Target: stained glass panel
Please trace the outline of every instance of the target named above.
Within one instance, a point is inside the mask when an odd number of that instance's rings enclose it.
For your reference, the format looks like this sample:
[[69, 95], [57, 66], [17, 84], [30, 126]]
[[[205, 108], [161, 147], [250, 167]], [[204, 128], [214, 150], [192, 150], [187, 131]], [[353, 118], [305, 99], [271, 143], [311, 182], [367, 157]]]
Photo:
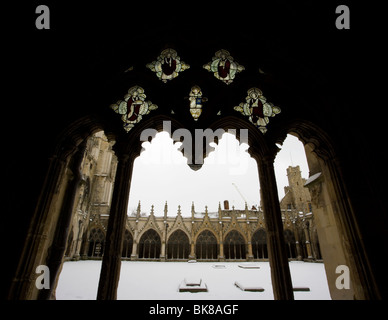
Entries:
[[190, 112], [193, 117], [195, 121], [197, 121], [202, 112], [202, 109], [203, 103], [207, 101], [207, 98], [202, 96], [202, 91], [200, 87], [198, 86], [193, 86], [189, 94], [190, 108]]
[[158, 78], [165, 83], [177, 77], [179, 73], [185, 70], [190, 68], [190, 66], [184, 62], [180, 60], [180, 58], [175, 50], [170, 48], [162, 51], [156, 60], [146, 65], [151, 71], [155, 72]]
[[244, 115], [249, 117], [249, 121], [255, 125], [263, 134], [268, 131], [267, 130], [266, 126], [269, 122], [269, 117], [273, 117], [281, 112], [280, 108], [275, 106], [271, 103], [267, 101], [263, 95], [261, 90], [257, 88], [252, 88], [247, 91], [248, 95], [245, 99], [245, 102], [240, 103], [239, 106], [235, 106], [233, 109], [240, 112]]
[[150, 101], [146, 101], [146, 96], [144, 92], [144, 89], [138, 86], [134, 86], [129, 89], [127, 94], [124, 96], [124, 100], [119, 100], [116, 104], [112, 104], [110, 107], [118, 114], [122, 115], [121, 120], [122, 118], [124, 128], [127, 132], [133, 128], [135, 124], [142, 120], [142, 116], [151, 113], [149, 112], [158, 108], [158, 107]]
[[241, 72], [241, 71], [245, 70], [245, 67], [241, 65], [234, 61], [234, 59], [227, 50], [222, 49], [222, 50], [217, 51], [212, 59], [212, 61], [204, 65], [203, 68], [213, 73], [216, 78], [222, 81], [227, 84], [232, 83], [237, 73]]

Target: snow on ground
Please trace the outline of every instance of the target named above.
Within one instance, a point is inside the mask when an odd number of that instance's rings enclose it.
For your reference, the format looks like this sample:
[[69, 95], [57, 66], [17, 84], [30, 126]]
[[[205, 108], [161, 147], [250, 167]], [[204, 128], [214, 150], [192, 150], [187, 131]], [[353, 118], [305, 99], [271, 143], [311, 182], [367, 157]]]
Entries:
[[[273, 296], [270, 273], [269, 262], [199, 262], [195, 263], [179, 262], [164, 262], [122, 261], [118, 295], [118, 300], [272, 300]], [[96, 300], [99, 277], [101, 266], [101, 261], [72, 261], [64, 263], [56, 292], [57, 300]], [[294, 292], [295, 300], [329, 300], [330, 296], [323, 263], [310, 263], [293, 261], [289, 263], [293, 286], [303, 286], [311, 288], [309, 292]], [[186, 278], [195, 278], [200, 277], [207, 286], [209, 292], [179, 292], [179, 285]], [[237, 281], [247, 286], [259, 286], [265, 289], [264, 292], [244, 292], [233, 284]], [[244, 264], [248, 266], [256, 265], [261, 268], [242, 268], [238, 266]], [[214, 268], [217, 264], [225, 267]]]

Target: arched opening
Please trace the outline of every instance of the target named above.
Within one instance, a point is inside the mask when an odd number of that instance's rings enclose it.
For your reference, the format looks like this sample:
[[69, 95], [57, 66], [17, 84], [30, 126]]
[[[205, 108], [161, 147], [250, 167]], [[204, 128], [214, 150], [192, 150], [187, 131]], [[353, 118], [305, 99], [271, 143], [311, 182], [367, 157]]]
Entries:
[[135, 159], [128, 208], [128, 216], [135, 215], [140, 200], [142, 214], [148, 214], [152, 205], [156, 214], [163, 214], [165, 209], [165, 203], [168, 203], [169, 215], [172, 207], [174, 216], [179, 205], [183, 216], [190, 216], [193, 201], [196, 207], [202, 210], [207, 206], [209, 212], [217, 212], [220, 203], [227, 200], [231, 208], [243, 209], [246, 201], [250, 210], [254, 205], [257, 209], [260, 204], [259, 183], [257, 163], [247, 152], [249, 148], [248, 143], [239, 142], [235, 135], [225, 131], [219, 136], [218, 143], [210, 142], [210, 146], [215, 150], [209, 151], [204, 159], [202, 168], [194, 172], [188, 165], [188, 159], [178, 149], [182, 146], [182, 142], [174, 142], [170, 133], [163, 131], [156, 134], [152, 141], [142, 143], [143, 150], [140, 156]]
[[124, 236], [123, 243], [122, 258], [126, 259], [130, 259], [131, 257], [133, 245], [133, 238], [131, 233], [127, 230], [125, 230], [125, 234]]
[[296, 246], [294, 234], [291, 230], [287, 229], [283, 231], [285, 232], [284, 233], [285, 242], [287, 249], [287, 255], [289, 259], [297, 259]]
[[[299, 139], [299, 144], [304, 147], [301, 156], [307, 164], [303, 170], [309, 174], [301, 179], [299, 165], [294, 154], [288, 154], [289, 160], [287, 171], [289, 183], [289, 187], [285, 188], [284, 197], [280, 200], [282, 211], [284, 227], [290, 229], [285, 236], [289, 238], [288, 256], [295, 256], [299, 259], [308, 260], [323, 260], [326, 272], [327, 281], [332, 299], [352, 299], [356, 297], [364, 299], [368, 282], [373, 280], [365, 278], [366, 274], [360, 270], [366, 266], [368, 260], [360, 257], [363, 253], [361, 244], [355, 235], [358, 233], [352, 210], [342, 178], [341, 169], [332, 143], [325, 133], [313, 124], [306, 121], [302, 123], [294, 123], [284, 128], [288, 133], [283, 132], [282, 137], [277, 141], [281, 150], [278, 155], [283, 151], [283, 147], [289, 138]], [[353, 285], [349, 290], [340, 290], [336, 287], [335, 282], [337, 276], [336, 269], [338, 265], [345, 265], [349, 267]], [[295, 237], [296, 250], [293, 243]], [[291, 190], [300, 188], [297, 192]]]
[[[322, 258], [331, 257], [330, 261], [324, 261], [333, 297], [340, 298], [364, 297], [365, 292], [364, 288], [370, 288], [371, 276], [365, 273], [367, 260], [363, 255], [362, 244], [356, 235], [358, 234], [357, 225], [352, 214], [352, 209], [348, 199], [345, 187], [342, 182], [340, 169], [337, 165], [335, 153], [327, 139], [311, 126], [307, 125], [293, 128], [295, 134], [303, 140], [310, 169], [309, 178], [305, 185], [313, 195], [311, 201], [311, 210], [318, 217], [317, 230], [321, 247]], [[40, 204], [47, 220], [51, 213], [56, 218], [58, 230], [64, 234], [68, 225], [62, 213], [68, 211], [73, 207], [73, 203], [76, 198], [72, 193], [76, 188], [72, 185], [72, 181], [78, 181], [83, 177], [71, 180], [72, 174], [77, 171], [75, 164], [81, 153], [76, 153], [76, 148], [72, 145], [60, 159], [53, 158], [49, 173], [54, 173], [55, 179], [48, 181], [42, 193], [46, 193], [55, 198], [51, 203], [58, 203], [63, 205], [52, 206]], [[340, 292], [334, 287], [336, 274], [334, 267], [339, 264], [349, 265], [353, 279], [353, 288], [346, 292]], [[119, 191], [116, 195], [116, 202], [124, 197], [128, 197], [132, 164], [129, 167], [126, 163], [128, 157], [128, 150], [122, 147], [120, 161], [122, 170], [126, 175], [122, 180]], [[151, 255], [151, 241], [143, 243], [142, 249], [139, 241], [138, 255], [140, 259], [155, 259], [160, 257], [161, 245], [157, 253]], [[212, 246], [206, 247], [205, 252], [198, 255], [198, 240], [196, 244], [196, 255], [202, 259], [216, 259], [218, 252], [217, 240], [215, 237], [217, 250], [206, 250]], [[106, 248], [95, 243], [94, 249], [90, 249], [91, 242], [87, 251], [88, 255], [92, 257], [101, 257]], [[308, 257], [312, 256], [307, 242], [313, 239], [308, 233], [305, 237], [306, 245], [305, 251]], [[59, 181], [64, 182], [58, 196], [54, 191], [55, 186], [60, 185]], [[263, 142], [263, 154], [269, 152], [268, 142]], [[84, 210], [85, 201], [80, 201], [80, 211]], [[139, 145], [139, 141], [131, 141], [130, 147]], [[77, 146], [81, 143], [82, 139], [76, 134]], [[112, 189], [107, 189], [107, 199], [112, 195]], [[283, 221], [291, 220], [297, 216], [289, 216]], [[284, 136], [282, 132], [278, 141], [283, 142]], [[118, 207], [121, 211], [125, 205], [125, 201]], [[112, 251], [118, 244], [111, 242]], [[68, 170], [67, 165], [74, 166], [73, 170]], [[118, 220], [114, 220], [115, 225], [119, 225]], [[112, 232], [117, 233], [116, 229], [111, 228]], [[259, 148], [260, 142], [253, 147]], [[38, 241], [33, 245], [38, 248]], [[269, 251], [271, 246], [268, 240]], [[87, 197], [89, 192], [84, 192]], [[59, 164], [60, 161], [66, 164]], [[259, 167], [263, 165], [259, 163]]]
[[187, 235], [186, 234], [186, 233], [181, 230], [177, 230], [171, 234], [168, 240], [167, 249], [167, 259], [172, 260], [185, 260], [189, 258], [190, 248], [189, 240]]
[[161, 244], [161, 240], [159, 235], [155, 230], [151, 229], [147, 231], [141, 236], [139, 243], [139, 249], [138, 253], [139, 259], [158, 259], [160, 258]]
[[105, 236], [104, 232], [100, 229], [96, 228], [91, 230], [89, 237], [89, 243], [88, 256], [92, 258], [100, 258], [103, 256], [105, 247]]
[[199, 235], [196, 241], [195, 253], [197, 258], [197, 260], [216, 260], [218, 257], [218, 247], [217, 240], [215, 236], [212, 232], [208, 230], [203, 230]]
[[237, 231], [237, 230], [233, 230], [229, 232], [225, 238], [224, 243], [224, 249], [225, 259], [228, 260], [241, 260], [246, 258], [246, 244], [243, 237], [240, 232]]
[[252, 250], [254, 258], [255, 259], [268, 259], [267, 242], [267, 237], [266, 233], [264, 229], [259, 229], [253, 234], [252, 239]]

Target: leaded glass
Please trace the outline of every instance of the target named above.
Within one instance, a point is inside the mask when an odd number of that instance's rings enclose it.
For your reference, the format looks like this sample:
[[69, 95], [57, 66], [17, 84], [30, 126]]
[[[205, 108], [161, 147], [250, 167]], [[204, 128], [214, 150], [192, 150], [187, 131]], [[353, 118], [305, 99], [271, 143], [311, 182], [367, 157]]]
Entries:
[[127, 132], [133, 128], [135, 124], [142, 120], [142, 116], [151, 113], [149, 112], [158, 108], [158, 106], [154, 104], [150, 101], [146, 101], [146, 96], [144, 92], [144, 89], [138, 86], [134, 86], [129, 89], [127, 94], [124, 96], [124, 100], [120, 100], [116, 103], [109, 106], [117, 113], [122, 115], [122, 119], [124, 128]]
[[169, 48], [162, 51], [161, 53], [157, 58], [157, 60], [150, 63], [145, 66], [151, 70], [151, 71], [155, 72], [158, 78], [165, 83], [177, 77], [179, 73], [191, 67], [189, 65], [180, 60], [180, 58], [177, 53], [174, 49]]
[[222, 49], [216, 52], [214, 58], [213, 56], [212, 61], [204, 65], [203, 68], [213, 73], [216, 78], [222, 81], [227, 84], [232, 83], [237, 73], [241, 72], [241, 71], [245, 70], [245, 67], [241, 65], [234, 61], [234, 59], [227, 50]]
[[252, 123], [264, 134], [267, 130], [266, 126], [269, 122], [269, 117], [273, 117], [281, 112], [280, 108], [275, 106], [271, 103], [267, 101], [263, 95], [261, 90], [257, 88], [252, 88], [247, 91], [248, 95], [245, 99], [245, 102], [240, 103], [239, 106], [234, 107], [234, 110], [241, 112], [244, 115], [249, 117], [249, 121]]
[[207, 101], [207, 97], [202, 97], [202, 92], [200, 87], [198, 86], [193, 86], [189, 94], [190, 108], [190, 112], [193, 117], [195, 121], [197, 121], [202, 112], [202, 109], [203, 103]]

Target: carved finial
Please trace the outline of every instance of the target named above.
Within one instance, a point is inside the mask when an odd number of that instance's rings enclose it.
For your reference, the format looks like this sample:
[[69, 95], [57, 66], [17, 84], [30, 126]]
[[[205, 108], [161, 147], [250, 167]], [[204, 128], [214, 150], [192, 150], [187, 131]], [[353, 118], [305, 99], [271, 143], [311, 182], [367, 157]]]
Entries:
[[208, 206], [205, 206], [205, 214], [207, 217], [208, 213]]
[[195, 211], [194, 204], [194, 200], [192, 203], [191, 210], [191, 214], [193, 220], [194, 218]]
[[151, 205], [151, 215], [154, 215], [154, 205]]
[[140, 199], [137, 207], [136, 217], [140, 217], [141, 209], [141, 204]]
[[181, 207], [182, 206], [178, 205], [178, 215], [181, 215]]
[[168, 210], [167, 200], [164, 207], [164, 216], [166, 219]]

